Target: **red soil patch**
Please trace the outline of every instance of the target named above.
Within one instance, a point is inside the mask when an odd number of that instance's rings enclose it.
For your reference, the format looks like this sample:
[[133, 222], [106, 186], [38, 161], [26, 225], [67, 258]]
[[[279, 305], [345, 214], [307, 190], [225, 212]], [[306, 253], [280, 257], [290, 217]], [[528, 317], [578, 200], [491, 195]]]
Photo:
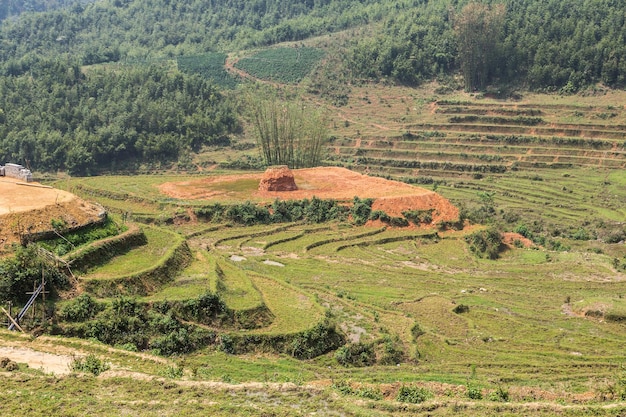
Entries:
[[260, 182], [259, 187], [259, 191], [293, 191], [297, 190], [297, 187], [294, 176], [290, 169], [285, 165], [282, 166], [270, 167], [265, 172]]
[[261, 180], [263, 173], [211, 177], [190, 181], [162, 184], [159, 188], [161, 192], [171, 197], [183, 199], [211, 199], [220, 200], [226, 198], [270, 202], [277, 198], [284, 200], [297, 200], [314, 197], [326, 199], [332, 199], [350, 202], [354, 197], [375, 199], [373, 210], [382, 210], [392, 216], [401, 216], [402, 211], [434, 209], [433, 222], [458, 220], [459, 211], [449, 201], [432, 191], [395, 181], [364, 175], [344, 168], [332, 167], [318, 167], [292, 171], [299, 189], [292, 191], [277, 191], [253, 190], [244, 193], [228, 190], [228, 183], [235, 185], [239, 180]]
[[93, 204], [85, 202], [71, 193], [34, 183], [27, 185], [21, 181], [3, 177], [0, 181], [0, 251], [12, 243], [19, 242], [19, 234], [29, 234], [43, 232], [52, 230], [51, 220], [63, 220], [70, 227], [75, 227], [91, 223], [99, 219], [103, 209]]
[[502, 233], [503, 239], [504, 244], [510, 247], [514, 247], [514, 241], [520, 241], [523, 245], [523, 247], [528, 248], [533, 247], [534, 243], [529, 239], [525, 237], [518, 233], [508, 232], [504, 232], [506, 233]]

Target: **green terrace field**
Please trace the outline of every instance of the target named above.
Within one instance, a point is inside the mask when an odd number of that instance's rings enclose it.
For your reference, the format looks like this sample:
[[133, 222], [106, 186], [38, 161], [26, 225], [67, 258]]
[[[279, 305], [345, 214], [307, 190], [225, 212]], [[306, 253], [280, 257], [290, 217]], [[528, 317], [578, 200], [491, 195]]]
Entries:
[[[591, 98], [583, 105], [563, 97], [558, 105], [531, 101], [533, 97], [516, 102], [458, 95], [459, 99], [407, 96], [402, 89], [379, 89], [356, 92], [352, 105], [340, 110], [340, 120], [334, 120], [337, 133], [331, 147], [328, 163], [339, 163], [349, 167], [391, 176], [397, 178], [422, 176], [453, 177], [486, 174], [501, 174], [511, 171], [544, 168], [567, 168], [590, 167], [623, 168], [625, 163], [626, 113], [621, 105], [619, 93], [610, 93], [602, 103], [597, 96]], [[353, 133], [342, 135], [348, 129]]]
[[281, 47], [264, 50], [247, 57], [238, 60], [234, 67], [258, 79], [284, 83], [296, 83], [300, 81], [311, 72], [311, 71], [325, 55], [324, 51], [320, 49], [309, 47]]
[[[75, 345], [111, 363], [112, 369], [98, 378], [70, 377], [54, 379], [81, 400], [80, 410], [87, 410], [88, 395], [111, 383], [121, 390], [132, 388], [118, 372], [165, 377], [151, 391], [157, 402], [138, 392], [146, 413], [161, 412], [170, 399], [211, 394], [210, 404], [188, 412], [192, 415], [211, 410], [215, 415], [272, 413], [290, 416], [295, 406], [300, 414], [313, 410], [330, 415], [451, 415], [620, 416], [626, 408], [625, 357], [626, 235], [626, 177], [623, 172], [626, 115], [616, 96], [583, 98], [577, 105], [572, 98], [531, 96], [521, 101], [505, 101], [459, 94], [433, 100], [433, 91], [409, 94], [402, 89], [358, 87], [348, 107], [339, 108], [326, 162], [431, 188], [458, 206], [467, 222], [460, 231], [441, 225], [400, 228], [374, 222], [357, 227], [350, 218], [315, 224], [302, 221], [245, 225], [223, 216], [210, 223], [207, 212], [217, 202], [225, 207], [249, 201], [258, 181], [234, 172], [213, 171], [191, 175], [163, 174], [60, 179], [54, 184], [107, 206], [115, 220], [142, 232], [146, 239], [109, 238], [115, 254], [75, 275], [78, 286], [57, 303], [56, 334], [60, 334], [58, 352]], [[196, 181], [226, 174], [233, 178], [210, 186], [217, 196], [183, 200], [163, 193], [163, 183]], [[476, 256], [468, 237], [492, 227], [505, 234], [497, 259]], [[25, 390], [39, 390], [43, 376], [22, 366]], [[142, 415], [124, 395], [112, 413], [123, 410]], [[21, 336], [1, 331], [2, 343], [24, 346]], [[93, 245], [66, 258], [95, 256], [100, 247]], [[40, 351], [55, 351], [52, 343], [43, 338], [32, 345]], [[86, 378], [82, 393], [70, 378]], [[103, 405], [106, 399], [97, 394], [90, 404]], [[7, 379], [8, 388], [19, 391], [14, 379]], [[401, 108], [398, 118], [383, 119]], [[117, 338], [111, 328], [123, 329]]]
[[181, 56], [177, 58], [177, 62], [178, 68], [184, 72], [201, 75], [223, 88], [232, 89], [237, 86], [238, 80], [226, 71], [224, 66], [227, 56], [225, 53], [207, 53], [207, 54], [191, 56]]

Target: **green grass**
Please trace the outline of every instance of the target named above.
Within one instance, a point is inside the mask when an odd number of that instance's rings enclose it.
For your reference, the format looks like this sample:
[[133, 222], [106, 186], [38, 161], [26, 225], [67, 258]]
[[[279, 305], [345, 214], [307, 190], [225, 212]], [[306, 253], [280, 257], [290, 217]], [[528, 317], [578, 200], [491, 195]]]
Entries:
[[263, 304], [263, 300], [261, 292], [256, 288], [252, 279], [246, 272], [231, 264], [232, 261], [218, 259], [216, 262], [216, 269], [219, 268], [217, 272], [217, 292], [223, 299], [229, 308], [236, 310], [246, 310], [256, 308]]
[[148, 240], [148, 244], [140, 247], [134, 248], [122, 256], [118, 256], [114, 258], [109, 262], [101, 266], [92, 269], [82, 278], [89, 279], [105, 279], [133, 274], [150, 268], [156, 265], [171, 249], [177, 242], [172, 237], [172, 233], [163, 231], [152, 227], [145, 227], [144, 232]]
[[285, 334], [296, 333], [310, 328], [317, 324], [323, 317], [323, 308], [315, 302], [312, 297], [284, 283], [256, 274], [249, 274], [255, 286], [262, 295], [268, 307], [275, 317], [271, 325], [265, 328], [251, 331], [252, 333], [265, 334]]
[[182, 271], [170, 285], [158, 292], [142, 299], [147, 302], [158, 301], [168, 301], [187, 300], [195, 298], [207, 292], [216, 292], [217, 276], [215, 269], [215, 260], [203, 252], [201, 251], [195, 253], [194, 259], [190, 265]]

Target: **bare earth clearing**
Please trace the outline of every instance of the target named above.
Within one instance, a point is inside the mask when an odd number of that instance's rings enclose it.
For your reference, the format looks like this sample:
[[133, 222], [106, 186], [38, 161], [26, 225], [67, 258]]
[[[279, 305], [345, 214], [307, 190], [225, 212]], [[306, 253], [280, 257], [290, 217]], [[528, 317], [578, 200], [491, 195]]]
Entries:
[[270, 202], [275, 199], [290, 200], [309, 199], [313, 197], [349, 201], [354, 197], [377, 199], [372, 206], [373, 210], [382, 210], [392, 216], [401, 216], [404, 210], [421, 210], [434, 209], [433, 222], [458, 220], [458, 209], [447, 200], [435, 192], [403, 183], [365, 175], [344, 168], [332, 167], [318, 167], [292, 171], [299, 190], [291, 191], [258, 191], [255, 186], [254, 191], [232, 191], [237, 189], [237, 183], [246, 180], [260, 182], [263, 173], [209, 177], [192, 181], [163, 183], [159, 188], [161, 192], [171, 197], [181, 199], [212, 200], [219, 201], [230, 199], [252, 200], [266, 202]]
[[88, 224], [98, 219], [103, 210], [100, 206], [85, 202], [73, 194], [68, 192], [34, 183], [26, 183], [8, 178], [1, 178], [0, 183], [0, 251], [3, 246], [19, 241], [19, 234], [36, 233], [51, 230], [51, 219], [64, 220], [68, 227], [73, 227]]
[[58, 376], [69, 374], [71, 371], [72, 356], [55, 354], [39, 351], [21, 347], [5, 346], [0, 346], [0, 357], [6, 357], [18, 363], [26, 363], [30, 368], [39, 369], [46, 373], [52, 373]]

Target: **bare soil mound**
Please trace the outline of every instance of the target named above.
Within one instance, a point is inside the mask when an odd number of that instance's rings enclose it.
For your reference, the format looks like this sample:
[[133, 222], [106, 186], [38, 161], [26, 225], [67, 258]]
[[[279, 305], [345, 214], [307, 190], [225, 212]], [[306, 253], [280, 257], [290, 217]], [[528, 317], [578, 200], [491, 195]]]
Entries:
[[240, 190], [240, 184], [247, 182], [261, 181], [263, 173], [209, 177], [192, 181], [163, 183], [159, 188], [161, 192], [173, 198], [186, 199], [202, 199], [218, 201], [231, 200], [270, 202], [275, 199], [294, 200], [314, 197], [350, 202], [354, 197], [375, 199], [373, 210], [382, 210], [393, 216], [401, 216], [404, 210], [424, 210], [433, 209], [433, 222], [458, 220], [459, 211], [446, 199], [432, 191], [400, 182], [365, 175], [340, 167], [318, 167], [304, 169], [292, 170], [298, 189], [293, 191], [278, 191], [262, 190], [250, 187], [245, 191]]
[[294, 176], [290, 169], [285, 165], [281, 166], [269, 167], [263, 175], [259, 184], [259, 191], [292, 191], [297, 190], [297, 187]]
[[[502, 234], [503, 236], [503, 241], [507, 246], [512, 247], [516, 246], [516, 244], [521, 244], [525, 248], [530, 248], [534, 246], [534, 243], [529, 239], [525, 237], [518, 233], [510, 232], [506, 232]], [[515, 243], [519, 241], [521, 243]]]
[[69, 227], [77, 227], [98, 221], [104, 213], [102, 207], [84, 201], [71, 193], [34, 183], [24, 183], [18, 180], [3, 178], [0, 182], [0, 252], [9, 244], [20, 241], [20, 236], [40, 233], [52, 230], [51, 223], [52, 219], [63, 221]]

